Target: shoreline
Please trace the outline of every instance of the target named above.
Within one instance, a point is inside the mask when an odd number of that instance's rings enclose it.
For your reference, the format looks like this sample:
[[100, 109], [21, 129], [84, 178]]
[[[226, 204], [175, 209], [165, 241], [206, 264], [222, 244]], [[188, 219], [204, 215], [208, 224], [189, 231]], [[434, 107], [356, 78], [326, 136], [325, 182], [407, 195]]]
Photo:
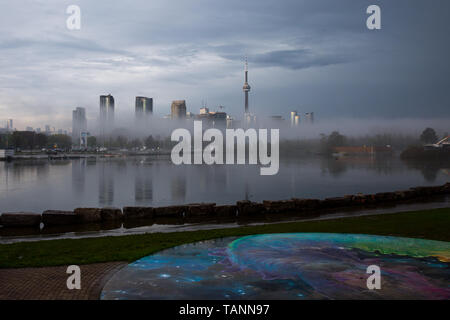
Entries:
[[39, 234], [47, 228], [74, 228], [82, 225], [103, 224], [106, 230], [116, 228], [122, 224], [141, 226], [146, 223], [153, 224], [152, 220], [159, 219], [168, 222], [180, 223], [176, 220], [189, 220], [195, 223], [207, 222], [212, 220], [249, 220], [261, 218], [313, 218], [321, 214], [332, 214], [337, 211], [354, 210], [372, 208], [376, 209], [388, 205], [409, 204], [418, 203], [438, 197], [447, 198], [450, 193], [450, 182], [440, 186], [415, 187], [405, 190], [372, 194], [360, 194], [320, 199], [306, 199], [294, 198], [287, 200], [253, 202], [246, 200], [237, 201], [234, 205], [216, 205], [216, 203], [196, 203], [181, 205], [175, 205], [159, 207], [145, 207], [129, 206], [122, 208], [77, 208], [72, 211], [56, 210], [46, 210], [41, 213], [29, 212], [4, 212], [0, 215], [1, 235], [6, 230], [16, 230], [27, 228], [29, 232]]

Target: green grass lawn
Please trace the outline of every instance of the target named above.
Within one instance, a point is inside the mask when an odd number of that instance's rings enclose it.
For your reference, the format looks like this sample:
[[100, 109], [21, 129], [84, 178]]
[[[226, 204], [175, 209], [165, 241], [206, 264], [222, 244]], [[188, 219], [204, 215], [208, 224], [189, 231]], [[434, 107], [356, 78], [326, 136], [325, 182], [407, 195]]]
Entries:
[[223, 237], [270, 233], [307, 232], [350, 233], [386, 235], [421, 238], [445, 241], [450, 241], [450, 208], [358, 217], [342, 218], [330, 220], [301, 222], [283, 223], [259, 226], [250, 226], [227, 229], [166, 233], [154, 233], [150, 234], [80, 239], [51, 240], [0, 245], [0, 268], [49, 266], [116, 261], [134, 261], [142, 257], [166, 248], [197, 241]]

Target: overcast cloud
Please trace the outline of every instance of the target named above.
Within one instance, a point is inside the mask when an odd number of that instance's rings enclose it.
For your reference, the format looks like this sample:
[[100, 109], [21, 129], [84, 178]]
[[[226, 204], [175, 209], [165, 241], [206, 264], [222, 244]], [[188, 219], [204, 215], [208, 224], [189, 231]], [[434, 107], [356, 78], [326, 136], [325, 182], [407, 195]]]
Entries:
[[[86, 107], [91, 125], [98, 116], [98, 95], [112, 93], [116, 99], [116, 117], [129, 117], [133, 115], [134, 96], [140, 95], [154, 97], [154, 110], [157, 115], [169, 114], [171, 100], [186, 99], [188, 110], [197, 114], [203, 99], [213, 111], [219, 105], [225, 106], [225, 111], [238, 117], [243, 113], [243, 57], [247, 54], [249, 58], [250, 110], [259, 114], [288, 116], [289, 111], [314, 112], [317, 119], [331, 119], [337, 117], [370, 118], [450, 118], [449, 79], [450, 70], [448, 34], [450, 30], [448, 19], [450, 4], [448, 0], [421, 1], [417, 0], [376, 1], [356, 0], [226, 0], [142, 0], [126, 1], [86, 0], [19, 0], [0, 2], [0, 128], [6, 118], [13, 118], [17, 127], [42, 127], [46, 124], [69, 129], [72, 109], [78, 106]], [[366, 9], [370, 4], [379, 4], [382, 10], [382, 30], [370, 31], [365, 27]], [[71, 31], [66, 28], [66, 8], [72, 4], [80, 5], [82, 15], [81, 30]]]

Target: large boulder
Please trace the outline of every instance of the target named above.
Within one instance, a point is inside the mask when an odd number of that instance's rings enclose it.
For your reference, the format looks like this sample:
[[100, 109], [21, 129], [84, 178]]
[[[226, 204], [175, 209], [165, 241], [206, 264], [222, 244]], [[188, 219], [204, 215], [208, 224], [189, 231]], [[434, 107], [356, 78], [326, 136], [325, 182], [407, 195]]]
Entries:
[[420, 187], [415, 187], [410, 189], [414, 191], [418, 194], [417, 195], [421, 197], [424, 196], [438, 195], [442, 193], [443, 193], [442, 190], [441, 186], [418, 186]]
[[384, 192], [382, 193], [376, 193], [374, 196], [375, 200], [378, 202], [383, 202], [396, 200], [396, 193], [394, 192]]
[[2, 225], [5, 227], [32, 227], [39, 226], [41, 222], [41, 214], [28, 212], [15, 212], [13, 213], [3, 213], [1, 217], [2, 217]]
[[101, 211], [101, 217], [102, 221], [118, 221], [122, 219], [123, 215], [122, 210], [119, 208], [102, 208]]
[[327, 198], [322, 201], [322, 203], [323, 207], [328, 208], [338, 208], [342, 207], [351, 206], [352, 202], [351, 198], [347, 197], [334, 197], [330, 198]]
[[247, 200], [243, 200], [241, 201], [237, 201], [238, 215], [238, 216], [242, 217], [243, 216], [251, 216], [264, 214], [267, 211], [262, 203], [252, 202]]
[[290, 200], [272, 201], [264, 200], [263, 203], [267, 213], [287, 213], [294, 212], [296, 209], [296, 204], [294, 200]]
[[446, 194], [449, 194], [450, 192], [450, 182], [446, 183], [445, 185], [441, 186], [441, 191]]
[[42, 222], [43, 222], [45, 226], [68, 225], [76, 224], [78, 222], [76, 214], [72, 211], [51, 210], [47, 210], [42, 213]]
[[174, 206], [160, 207], [154, 208], [154, 213], [155, 217], [183, 217], [186, 211], [187, 211], [187, 206], [175, 205]]
[[203, 216], [210, 216], [214, 215], [214, 209], [216, 204], [214, 203], [193, 203], [195, 204], [191, 204], [187, 205], [186, 212], [186, 217]]
[[237, 211], [237, 206], [235, 205], [220, 205], [214, 207], [215, 216], [220, 217], [236, 217]]
[[77, 217], [78, 222], [83, 223], [92, 223], [101, 222], [102, 219], [101, 214], [101, 209], [97, 208], [78, 208], [74, 210], [74, 211]]
[[123, 210], [124, 218], [125, 220], [136, 219], [152, 219], [154, 216], [154, 208], [152, 207], [134, 207], [128, 206], [130, 207], [124, 207]]
[[293, 198], [292, 200], [294, 203], [296, 213], [297, 212], [301, 212], [307, 210], [314, 210], [320, 208], [321, 201], [318, 199], [307, 199]]

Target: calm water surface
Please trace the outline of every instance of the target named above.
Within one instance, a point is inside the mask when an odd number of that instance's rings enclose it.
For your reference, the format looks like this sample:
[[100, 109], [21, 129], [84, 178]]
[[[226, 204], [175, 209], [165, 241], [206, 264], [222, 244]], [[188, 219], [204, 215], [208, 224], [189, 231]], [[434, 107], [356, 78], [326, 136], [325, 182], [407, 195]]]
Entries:
[[301, 197], [321, 198], [339, 196], [361, 192], [368, 193], [394, 191], [422, 185], [439, 185], [450, 181], [449, 169], [424, 163], [408, 164], [395, 157], [379, 159], [370, 157], [330, 159], [318, 157], [280, 159], [280, 170], [276, 176], [259, 176], [259, 166], [239, 165], [188, 165], [176, 166], [172, 164], [170, 157], [160, 157], [96, 158], [73, 160], [22, 160], [10, 162], [0, 162], [0, 212], [17, 211], [32, 211], [39, 212], [49, 209], [64, 209], [71, 210], [77, 207], [131, 206], [135, 205], [154, 206], [200, 202], [215, 202], [219, 204], [227, 204], [244, 199], [255, 201]]

